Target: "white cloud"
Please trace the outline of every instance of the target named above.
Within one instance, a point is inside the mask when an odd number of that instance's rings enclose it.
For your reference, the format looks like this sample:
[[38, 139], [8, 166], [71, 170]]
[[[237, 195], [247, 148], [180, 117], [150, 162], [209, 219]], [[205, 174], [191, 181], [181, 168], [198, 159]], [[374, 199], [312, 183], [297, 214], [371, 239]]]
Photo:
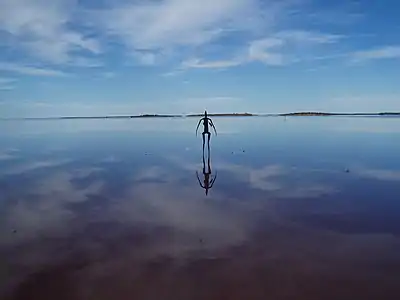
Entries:
[[92, 68], [96, 68], [103, 67], [104, 65], [104, 63], [98, 60], [84, 57], [75, 57], [67, 64], [70, 66], [77, 67]]
[[134, 51], [133, 50], [132, 55], [140, 64], [150, 66], [155, 64], [157, 59], [157, 55], [154, 53], [147, 51]]
[[383, 47], [369, 50], [361, 51], [356, 52], [352, 54], [352, 58], [354, 62], [358, 62], [363, 61], [379, 59], [389, 59], [400, 58], [400, 46], [386, 46], [388, 47]]
[[12, 155], [14, 154], [7, 152], [9, 151], [3, 151], [5, 152], [0, 152], [0, 161], [5, 161], [15, 159], [15, 155]]
[[217, 69], [233, 67], [248, 63], [257, 61], [272, 66], [280, 66], [292, 63], [302, 59], [297, 57], [294, 49], [301, 47], [310, 47], [323, 44], [330, 44], [338, 42], [343, 36], [312, 31], [296, 30], [291, 31], [281, 31], [264, 38], [251, 41], [244, 52], [246, 53], [229, 60], [225, 60], [207, 61], [196, 58], [184, 61], [181, 66], [182, 69], [187, 69], [192, 68], [196, 69], [207, 68], [213, 68]]
[[[347, 1], [345, 6], [340, 7], [340, 5], [333, 10], [331, 6], [327, 6], [325, 10], [320, 8], [316, 11], [311, 12], [306, 15], [307, 19], [315, 23], [323, 25], [345, 26], [352, 25], [366, 18], [368, 16], [362, 12], [363, 8], [361, 2], [355, 2]], [[355, 6], [359, 6], [358, 8]]]
[[252, 41], [248, 47], [247, 54], [228, 60], [220, 60], [208, 61], [203, 59], [195, 58], [190, 59], [182, 62], [180, 69], [182, 70], [189, 69], [223, 69], [240, 66], [241, 65], [252, 62], [257, 61], [261, 62], [267, 65], [272, 65], [279, 66], [288, 63], [285, 59], [283, 54], [270, 51], [270, 49], [279, 49], [284, 43], [284, 41], [279, 39], [273, 38], [268, 38]]
[[235, 60], [229, 60], [209, 61], [202, 61], [199, 59], [191, 59], [183, 62], [181, 67], [184, 69], [192, 68], [199, 69], [221, 69], [225, 68], [234, 67], [242, 64], [244, 62], [243, 61], [239, 59]]
[[67, 160], [63, 159], [65, 160], [59, 160], [37, 161], [18, 164], [11, 167], [2, 171], [0, 174], [5, 175], [19, 175], [28, 172], [34, 171], [45, 168], [51, 168], [61, 166], [67, 164], [71, 160]]
[[[240, 32], [245, 32], [249, 39], [261, 31], [268, 33], [283, 13], [284, 5], [277, 5], [272, 1], [262, 2], [255, 0], [225, 0], [219, 1], [207, 0], [203, 1], [171, 0], [152, 2], [142, 2], [131, 4], [125, 4], [97, 14], [98, 20], [110, 35], [117, 36], [131, 49], [140, 62], [153, 65], [159, 55], [163, 56], [163, 52], [184, 47], [192, 47], [193, 52], [199, 47], [203, 46], [220, 38]], [[301, 39], [316, 42], [326, 41], [334, 36], [320, 35], [300, 31], [284, 32], [280, 38], [273, 37], [255, 41], [250, 44], [247, 54], [238, 56], [233, 59], [225, 60], [204, 61], [197, 58], [186, 60], [182, 63], [181, 68], [206, 68], [204, 69], [234, 67], [250, 61], [260, 61], [272, 65], [283, 65], [283, 56], [278, 53], [268, 53], [267, 49], [281, 46], [289, 39]], [[147, 51], [143, 54], [136, 55], [138, 51]]]
[[260, 61], [266, 64], [271, 65], [280, 65], [284, 64], [284, 58], [282, 54], [277, 53], [273, 53], [268, 50], [278, 48], [284, 44], [284, 40], [273, 38], [267, 38], [265, 39], [257, 40], [252, 42], [249, 47], [249, 61]]
[[134, 49], [154, 50], [178, 46], [195, 45], [199, 45], [207, 42], [223, 34], [224, 30], [233, 28], [238, 29], [244, 26], [246, 19], [242, 17], [257, 15], [258, 0], [222, 0], [218, 1], [210, 0], [197, 1], [179, 0], [165, 0], [167, 1], [125, 3], [101, 12], [97, 15], [101, 24], [107, 30], [109, 34], [117, 36], [127, 45]]
[[101, 74], [102, 77], [108, 79], [114, 78], [118, 75], [116, 73], [112, 72], [105, 72]]
[[0, 76], [0, 84], [8, 84], [16, 82], [16, 79], [12, 78], [1, 78]]
[[[283, 28], [289, 28], [288, 18], [291, 9], [303, 1], [245, 0], [180, 0], [106, 1], [102, 9], [86, 9], [81, 1], [73, 0], [2, 0], [0, 4], [0, 33], [5, 33], [9, 47], [23, 49], [35, 58], [51, 63], [82, 67], [100, 67], [102, 63], [92, 59], [92, 55], [102, 54], [103, 48], [99, 41], [103, 38], [108, 50], [113, 49], [119, 51], [122, 44], [137, 63], [145, 65], [157, 65], [171, 58], [183, 62], [180, 68], [211, 69], [229, 68], [256, 61], [269, 65], [284, 65], [294, 61], [291, 57], [296, 49], [287, 49], [291, 44], [300, 45], [330, 44], [338, 41], [343, 36], [302, 30], [291, 30], [279, 31]], [[205, 60], [196, 58], [210, 43], [217, 43], [228, 36], [238, 41], [239, 54], [230, 59]], [[229, 48], [225, 48], [223, 55], [233, 56]], [[184, 60], [190, 56], [194, 59]]]
[[[164, 245], [153, 250], [159, 252], [168, 252], [172, 255], [181, 254], [189, 250], [196, 250], [200, 247], [209, 250], [234, 245], [246, 239], [246, 234], [253, 219], [247, 217], [246, 212], [241, 211], [235, 212], [235, 202], [228, 210], [214, 204], [224, 200], [222, 195], [213, 192], [214, 202], [207, 202], [202, 193], [193, 192], [192, 186], [182, 186], [176, 189], [176, 183], [179, 178], [173, 177], [167, 183], [148, 183], [136, 184], [136, 187], [127, 189], [123, 198], [115, 200], [110, 210], [110, 216], [123, 223], [144, 224], [149, 227], [160, 226], [173, 229], [179, 237], [190, 236], [202, 237], [205, 241], [199, 244], [197, 239], [186, 240], [184, 244], [174, 244], [171, 250], [171, 245]], [[137, 199], [137, 201], [129, 201], [129, 199]]]
[[14, 90], [15, 88], [15, 86], [13, 85], [0, 85], [0, 91], [7, 91]]
[[181, 68], [182, 69], [178, 69], [167, 72], [160, 74], [160, 76], [165, 77], [167, 78], [172, 77], [179, 75], [183, 73], [183, 69]]
[[16, 81], [16, 79], [12, 78], [1, 78], [0, 76], [0, 91], [7, 91], [15, 89], [15, 85], [14, 84]]
[[297, 57], [294, 49], [298, 50], [299, 47], [311, 47], [323, 44], [330, 44], [338, 42], [343, 36], [318, 32], [301, 30], [290, 30], [286, 31], [282, 31], [278, 32], [271, 37], [266, 37], [268, 38], [253, 41], [249, 47], [249, 61], [260, 61], [268, 65], [283, 65], [302, 59]]
[[[78, 189], [73, 185], [72, 181], [83, 177], [91, 173], [90, 170], [77, 170], [74, 172], [50, 172], [46, 177], [37, 179], [32, 181], [33, 187], [25, 191], [25, 196], [8, 208], [7, 216], [4, 220], [10, 228], [13, 228], [18, 231], [18, 236], [13, 235], [10, 230], [0, 230], [1, 239], [0, 244], [2, 245], [18, 243], [30, 238], [34, 238], [41, 234], [50, 235], [54, 234], [58, 237], [69, 232], [73, 227], [73, 222], [76, 221], [76, 216], [73, 211], [68, 208], [68, 204], [73, 203], [83, 202], [88, 199], [88, 195], [97, 194], [101, 191], [103, 185], [103, 181], [95, 181], [83, 189]], [[38, 200], [35, 205], [31, 205], [29, 200], [31, 195], [34, 195]]]
[[[212, 199], [203, 197], [197, 187], [189, 185], [178, 186], [181, 178], [173, 178], [172, 184], [146, 184], [136, 185], [133, 181], [121, 187], [122, 196], [108, 194], [99, 182], [94, 182], [87, 188], [80, 190], [70, 182], [75, 178], [67, 174], [52, 173], [25, 192], [25, 197], [7, 207], [0, 231], [0, 243], [5, 251], [5, 261], [16, 262], [10, 266], [21, 269], [9, 277], [6, 282], [29, 282], [32, 273], [40, 276], [45, 273], [58, 279], [60, 268], [64, 268], [69, 280], [67, 284], [74, 287], [74, 292], [82, 294], [90, 288], [92, 295], [101, 297], [102, 290], [92, 283], [108, 282], [108, 286], [121, 286], [121, 282], [130, 282], [144, 279], [142, 270], [154, 271], [154, 263], [165, 266], [161, 271], [173, 272], [178, 266], [182, 271], [179, 279], [192, 275], [193, 263], [203, 262], [213, 264], [213, 271], [226, 275], [226, 270], [239, 270], [235, 277], [245, 281], [256, 265], [277, 266], [278, 273], [304, 274], [305, 265], [313, 275], [324, 278], [333, 274], [331, 270], [338, 269], [338, 275], [347, 274], [345, 279], [366, 278], [364, 273], [351, 273], [352, 264], [362, 265], [379, 257], [392, 259], [399, 251], [398, 239], [390, 234], [341, 234], [323, 226], [310, 226], [300, 219], [294, 223], [290, 209], [283, 211], [281, 206], [276, 206], [263, 195], [257, 196], [253, 195], [246, 201], [219, 193], [214, 189]], [[106, 200], [89, 203], [90, 213], [85, 213], [86, 209], [73, 208], [70, 204], [72, 200], [83, 202], [93, 195], [99, 195]], [[77, 254], [83, 253], [84, 268], [70, 268], [69, 262], [76, 261]], [[157, 298], [160, 294], [152, 286], [144, 292]], [[128, 289], [122, 288], [119, 294], [117, 289], [116, 298], [122, 298]], [[120, 187], [113, 182], [105, 182], [106, 187]], [[288, 265], [280, 262], [291, 261], [295, 269], [288, 269]], [[302, 280], [306, 287], [310, 277], [306, 275]], [[157, 279], [164, 280], [166, 276], [153, 276]], [[338, 212], [350, 217], [344, 209]], [[144, 267], [138, 271], [138, 260]], [[31, 194], [35, 196], [34, 201], [29, 201]], [[264, 231], [260, 231], [260, 223], [264, 225]], [[317, 217], [324, 217], [324, 210]], [[9, 229], [17, 229], [16, 234]], [[156, 275], [164, 275], [155, 270]], [[129, 290], [135, 295], [135, 289]]]
[[150, 167], [147, 167], [143, 169], [138, 171], [134, 178], [135, 181], [144, 181], [159, 180], [163, 180], [165, 183], [168, 179], [168, 172], [164, 169], [158, 166], [154, 166]]
[[272, 166], [267, 166], [261, 169], [249, 171], [249, 181], [252, 187], [262, 190], [269, 191], [276, 191], [281, 189], [283, 187], [276, 181], [276, 177], [282, 176], [286, 174], [286, 170], [282, 166], [276, 165], [270, 165]]
[[[96, 21], [106, 32], [109, 36], [116, 37], [130, 50], [139, 62], [148, 65], [154, 64], [167, 56], [186, 55], [190, 53], [196, 54], [196, 50], [218, 40], [223, 37], [232, 36], [241, 32], [251, 37], [258, 32], [269, 28], [276, 20], [281, 12], [273, 1], [262, 2], [257, 0], [222, 0], [218, 1], [210, 0], [201, 1], [189, 0], [167, 0], [163, 1], [145, 1], [130, 3], [124, 1], [105, 10], [94, 13]], [[228, 60], [209, 62], [194, 61], [190, 60], [185, 62], [187, 68], [220, 68], [236, 66], [243, 62], [239, 60]], [[270, 9], [262, 9], [262, 5]], [[190, 51], [180, 51], [185, 49]]]
[[0, 62], [0, 70], [9, 72], [35, 76], [54, 77], [59, 77], [68, 76], [68, 74], [64, 72], [57, 70], [45, 68], [42, 68], [30, 66], [19, 64], [3, 62]]
[[326, 44], [335, 43], [344, 38], [344, 36], [340, 35], [318, 32], [302, 30], [288, 30], [284, 31], [278, 32], [275, 36], [282, 39], [287, 41], [291, 41], [303, 43], [322, 44]]
[[355, 173], [359, 175], [360, 176], [374, 179], [384, 181], [400, 181], [400, 171], [398, 170], [375, 169], [374, 169], [360, 168], [355, 170]]
[[68, 23], [72, 21], [71, 15], [76, 1], [60, 0], [2, 0], [0, 3], [0, 30], [8, 34], [16, 41], [18, 45], [25, 49], [33, 56], [40, 59], [54, 63], [65, 63], [71, 60], [76, 51], [85, 51], [89, 53], [96, 54], [100, 53], [101, 49], [99, 43], [94, 39], [85, 37], [82, 33], [73, 30], [69, 28]]
[[316, 182], [307, 182], [301, 181], [291, 182], [287, 180], [292, 177], [295, 170], [279, 165], [270, 165], [257, 169], [246, 166], [238, 165], [227, 163], [223, 163], [215, 167], [215, 169], [228, 171], [237, 176], [238, 180], [248, 183], [251, 188], [267, 192], [275, 198], [306, 198], [319, 197], [337, 192], [337, 190], [331, 186]]

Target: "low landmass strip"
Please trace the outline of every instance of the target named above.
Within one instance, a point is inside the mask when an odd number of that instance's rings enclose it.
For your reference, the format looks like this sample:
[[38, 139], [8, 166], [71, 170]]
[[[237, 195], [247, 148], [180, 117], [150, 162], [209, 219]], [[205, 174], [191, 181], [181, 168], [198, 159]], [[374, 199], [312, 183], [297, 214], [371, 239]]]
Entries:
[[296, 112], [292, 113], [278, 114], [281, 116], [400, 116], [400, 112], [390, 112], [370, 113], [336, 113], [316, 112]]
[[[389, 116], [400, 117], [400, 112], [391, 112], [369, 113], [344, 113], [310, 112], [298, 112], [275, 114], [259, 114], [249, 113], [211, 113], [207, 116], [214, 117], [253, 117], [260, 116], [258, 117], [279, 116], [289, 117], [314, 116]], [[21, 118], [7, 118], [1, 120], [62, 120], [85, 119], [112, 119], [147, 118], [174, 118], [197, 117], [201, 117], [205, 114], [189, 114], [185, 115], [167, 114], [142, 114], [140, 115], [121, 115], [99, 116], [72, 116], [50, 117], [43, 117]]]

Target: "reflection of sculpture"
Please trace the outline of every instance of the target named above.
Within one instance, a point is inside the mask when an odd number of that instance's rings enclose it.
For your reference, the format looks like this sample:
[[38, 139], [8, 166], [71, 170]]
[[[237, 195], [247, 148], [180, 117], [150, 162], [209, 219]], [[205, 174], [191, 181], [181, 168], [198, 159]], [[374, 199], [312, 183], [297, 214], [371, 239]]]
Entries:
[[[203, 178], [204, 176], [203, 182], [200, 180], [198, 172], [196, 171], [197, 178], [200, 185], [205, 191], [206, 195], [208, 195], [208, 191], [212, 188], [215, 182], [217, 176], [212, 175], [210, 152], [210, 140], [211, 134], [209, 131], [209, 125], [214, 129], [216, 136], [217, 134], [214, 124], [211, 119], [207, 117], [207, 113], [205, 110], [205, 116], [199, 122], [196, 129], [196, 136], [199, 127], [202, 121], [203, 121], [204, 130], [202, 134], [203, 140], [203, 158], [202, 156], [203, 164]], [[205, 156], [205, 135], [209, 136], [208, 137], [207, 144], [207, 167], [205, 161], [206, 161]]]
[[204, 152], [203, 150], [203, 178], [204, 176], [203, 183], [202, 183], [199, 177], [199, 175], [197, 171], [196, 172], [197, 178], [200, 185], [205, 191], [206, 195], [208, 195], [208, 192], [213, 186], [217, 177], [217, 175], [213, 176], [210, 162], [210, 152], [208, 152], [207, 164], [207, 168], [206, 168]]

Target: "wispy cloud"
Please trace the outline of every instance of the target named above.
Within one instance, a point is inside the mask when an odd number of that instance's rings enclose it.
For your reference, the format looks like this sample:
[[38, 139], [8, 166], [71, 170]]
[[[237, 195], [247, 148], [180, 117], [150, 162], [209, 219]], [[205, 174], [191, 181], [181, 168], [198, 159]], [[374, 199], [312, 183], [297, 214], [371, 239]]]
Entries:
[[[31, 57], [50, 63], [78, 67], [99, 67], [106, 64], [98, 60], [99, 54], [114, 50], [126, 57], [133, 57], [136, 63], [149, 66], [156, 66], [171, 59], [183, 69], [221, 69], [234, 67], [251, 62], [259, 62], [269, 65], [279, 66], [288, 64], [297, 60], [292, 58], [300, 45], [334, 44], [344, 36], [334, 34], [304, 30], [298, 28], [287, 30], [293, 26], [288, 19], [291, 9], [302, 6], [302, 1], [283, 0], [278, 2], [273, 0], [205, 0], [201, 1], [191, 0], [132, 1], [125, 0], [115, 1], [106, 1], [96, 9], [86, 7], [87, 3], [79, 1], [59, 0], [5, 0], [0, 2], [0, 30], [7, 38], [9, 48], [25, 51]], [[201, 55], [208, 46], [223, 44], [226, 39], [234, 41], [237, 46], [224, 48], [216, 60], [207, 55], [200, 59]], [[46, 70], [19, 69], [21, 73], [30, 75], [53, 76], [55, 72]], [[239, 54], [234, 52], [240, 47]], [[107, 61], [107, 55], [101, 57]]]
[[301, 47], [311, 47], [320, 45], [336, 43], [344, 37], [339, 35], [310, 31], [297, 30], [281, 31], [267, 37], [250, 41], [243, 51], [241, 55], [229, 60], [224, 60], [208, 61], [197, 58], [184, 61], [181, 66], [182, 69], [212, 69], [210, 68], [221, 69], [234, 67], [248, 63], [255, 62], [260, 62], [266, 65], [273, 66], [281, 66], [293, 63], [303, 59], [295, 52]]
[[[31, 180], [31, 188], [27, 188], [23, 192], [26, 196], [8, 208], [7, 217], [3, 220], [11, 227], [17, 229], [19, 233], [18, 237], [10, 235], [10, 231], [0, 230], [0, 234], [2, 237], [0, 244], [3, 246], [9, 243], [11, 244], [21, 242], [28, 238], [33, 238], [38, 237], [38, 233], [49, 234], [56, 232], [58, 237], [71, 230], [73, 221], [76, 216], [67, 204], [82, 202], [86, 201], [89, 195], [98, 194], [104, 184], [100, 181], [91, 182], [88, 186], [82, 189], [78, 189], [73, 183], [74, 180], [79, 180], [86, 175], [96, 171], [84, 170], [77, 170], [72, 172], [58, 171], [50, 172], [43, 176]], [[29, 204], [29, 195], [34, 195], [38, 200], [33, 206]]]
[[233, 67], [243, 64], [243, 60], [239, 59], [234, 60], [202, 61], [199, 59], [191, 59], [183, 62], [181, 67], [184, 69], [192, 68], [197, 69], [219, 69]]
[[75, 57], [69, 61], [67, 65], [70, 66], [74, 67], [93, 68], [97, 68], [105, 66], [103, 65], [105, 64], [101, 61], [97, 59], [93, 59], [84, 57]]
[[0, 76], [0, 85], [3, 84], [8, 84], [16, 82], [17, 80], [13, 78], [1, 78]]
[[13, 166], [1, 172], [2, 175], [20, 175], [24, 173], [34, 171], [45, 168], [49, 168], [58, 167], [66, 164], [70, 162], [70, 160], [62, 159], [64, 160], [56, 160], [38, 161], [23, 163]]
[[170, 77], [174, 77], [183, 73], [183, 68], [179, 69], [177, 69], [163, 73], [160, 74], [160, 76], [168, 78]]
[[286, 170], [282, 166], [276, 165], [270, 165], [272, 166], [267, 166], [261, 169], [255, 170], [251, 170], [249, 173], [249, 181], [252, 187], [262, 190], [269, 191], [276, 191], [282, 188], [281, 184], [276, 181], [276, 178], [285, 174], [286, 174]]
[[0, 76], [0, 91], [7, 91], [15, 89], [15, 85], [14, 84], [17, 80], [13, 78], [1, 78]]
[[385, 46], [387, 47], [383, 47], [367, 50], [354, 52], [351, 56], [353, 62], [361, 62], [370, 60], [385, 59], [391, 59], [400, 58], [400, 46]]
[[153, 167], [148, 167], [138, 171], [138, 173], [134, 176], [134, 180], [137, 181], [144, 181], [161, 180], [164, 182], [168, 182], [168, 172], [164, 169], [158, 166], [151, 166]]
[[[197, 50], [212, 43], [218, 42], [223, 38], [243, 34], [249, 39], [260, 34], [260, 32], [268, 32], [274, 25], [287, 8], [287, 0], [278, 5], [275, 1], [241, 0], [223, 0], [219, 1], [207, 0], [201, 2], [190, 0], [167, 0], [154, 2], [144, 1], [131, 3], [126, 1], [118, 2], [104, 10], [97, 11], [92, 14], [96, 24], [109, 36], [116, 38], [137, 58], [138, 62], [148, 65], [154, 64], [162, 56], [196, 53]], [[217, 68], [235, 66], [242, 63], [242, 59], [238, 60], [225, 60], [206, 63], [192, 61], [186, 62], [187, 67], [200, 68]]]
[[328, 44], [335, 43], [346, 37], [345, 36], [336, 34], [324, 33], [315, 31], [297, 30], [288, 30], [279, 32], [274, 37], [279, 38], [288, 42], [292, 41], [300, 43], [323, 44]]
[[374, 179], [384, 181], [400, 181], [400, 171], [398, 170], [377, 169], [360, 168], [355, 170], [355, 173], [359, 175], [360, 176]]
[[14, 153], [12, 153], [8, 151], [0, 151], [0, 161], [5, 161], [15, 159], [15, 157]]
[[283, 39], [273, 38], [265, 38], [267, 39], [262, 39], [251, 42], [249, 49], [249, 61], [260, 61], [268, 65], [284, 65], [284, 60], [283, 55], [279, 53], [274, 53], [268, 50], [281, 47], [284, 43]]
[[40, 0], [36, 1], [24, 0], [4, 0], [0, 2], [0, 31], [4, 32], [14, 40], [16, 45], [24, 49], [32, 56], [48, 62], [57, 63], [67, 63], [80, 52], [92, 54], [97, 54], [101, 52], [100, 44], [95, 39], [87, 37], [81, 32], [71, 29], [68, 25], [73, 20], [71, 15], [75, 5], [75, 1], [61, 0]]
[[0, 62], [0, 70], [8, 72], [16, 73], [26, 75], [36, 76], [53, 77], [61, 77], [68, 76], [68, 73], [61, 71], [47, 68], [43, 68], [19, 64], [4, 62]]
[[10, 91], [15, 89], [15, 86], [13, 85], [0, 85], [0, 91]]
[[102, 77], [108, 79], [114, 78], [118, 75], [116, 73], [112, 72], [105, 72], [101, 74]]
[[361, 21], [367, 18], [365, 11], [362, 6], [362, 2], [351, 1], [347, 1], [344, 3], [340, 3], [340, 1], [337, 1], [338, 3], [337, 7], [333, 10], [331, 6], [327, 6], [324, 10], [324, 8], [320, 8], [309, 12], [303, 12], [307, 19], [316, 24], [324, 25], [345, 26], [351, 25]]
[[105, 10], [97, 13], [98, 22], [107, 30], [108, 34], [119, 37], [123, 43], [135, 50], [154, 50], [179, 46], [198, 45], [208, 42], [223, 34], [224, 30], [244, 28], [246, 21], [243, 17], [256, 15], [259, 2], [255, 0], [223, 0], [219, 1], [207, 0], [203, 1], [169, 0], [168, 1], [146, 2], [123, 2]]
[[337, 192], [336, 188], [317, 182], [291, 182], [286, 179], [290, 178], [293, 174], [294, 170], [288, 168], [280, 165], [271, 165], [256, 169], [245, 166], [227, 163], [223, 163], [216, 168], [228, 171], [235, 175], [239, 181], [248, 183], [251, 188], [261, 190], [269, 193], [275, 197], [280, 198], [305, 198], [318, 197]]
[[155, 53], [148, 51], [133, 51], [131, 55], [135, 58], [136, 61], [143, 65], [151, 66], [156, 64], [158, 57]]

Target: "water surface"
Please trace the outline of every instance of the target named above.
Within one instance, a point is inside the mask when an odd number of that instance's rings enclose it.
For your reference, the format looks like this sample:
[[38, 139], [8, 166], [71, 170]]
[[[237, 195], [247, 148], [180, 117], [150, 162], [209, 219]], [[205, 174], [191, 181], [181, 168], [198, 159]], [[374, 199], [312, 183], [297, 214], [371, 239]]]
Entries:
[[[304, 299], [400, 299], [400, 118], [378, 118], [318, 117], [304, 118], [255, 117], [251, 118], [214, 118], [219, 135], [211, 138], [210, 167], [207, 154], [203, 163], [201, 136], [194, 136], [197, 120], [192, 118], [172, 119], [13, 121], [1, 121], [0, 168], [0, 296], [5, 299]], [[214, 184], [206, 189], [204, 182], [216, 177]]]

